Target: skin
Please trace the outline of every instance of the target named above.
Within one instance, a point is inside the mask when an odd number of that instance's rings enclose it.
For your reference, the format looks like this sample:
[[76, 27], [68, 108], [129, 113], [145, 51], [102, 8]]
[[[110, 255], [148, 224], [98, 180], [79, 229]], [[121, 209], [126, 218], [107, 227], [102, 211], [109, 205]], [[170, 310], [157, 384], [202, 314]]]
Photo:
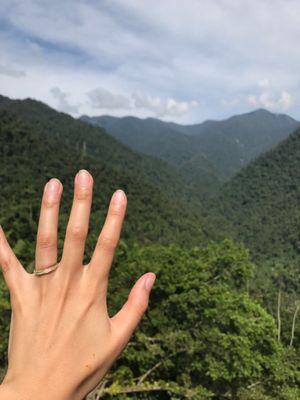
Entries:
[[[8, 352], [9, 365], [7, 373], [0, 387], [0, 400], [15, 400], [81, 400], [97, 385], [126, 345], [147, 308], [150, 292], [155, 280], [155, 275], [151, 272], [144, 275], [136, 282], [130, 293], [127, 301], [118, 313], [112, 317], [108, 316], [106, 299], [109, 272], [120, 234], [125, 213], [127, 200], [124, 191], [118, 190], [113, 194], [105, 223], [100, 234], [89, 264], [83, 266], [83, 256], [88, 229], [93, 187], [93, 177], [86, 171], [81, 169], [75, 178], [74, 198], [66, 233], [62, 257], [56, 270], [46, 275], [38, 276], [28, 273], [23, 267], [8, 244], [3, 231], [0, 226], [0, 263], [11, 298], [12, 313]], [[36, 269], [43, 269], [57, 262], [57, 232], [60, 200], [63, 188], [60, 181], [53, 178], [46, 184], [42, 200], [36, 247]]]

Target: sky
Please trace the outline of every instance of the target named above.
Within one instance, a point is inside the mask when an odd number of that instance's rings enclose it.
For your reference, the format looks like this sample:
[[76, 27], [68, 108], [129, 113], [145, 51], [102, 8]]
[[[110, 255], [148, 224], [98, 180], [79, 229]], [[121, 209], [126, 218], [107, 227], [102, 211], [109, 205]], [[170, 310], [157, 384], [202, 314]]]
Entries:
[[300, 120], [300, 2], [295, 0], [118, 0], [50, 0], [0, 0], [0, 94], [15, 98], [32, 98], [43, 101], [56, 109], [77, 117], [83, 114], [150, 117], [187, 124], [201, 122], [207, 119], [219, 119], [260, 108], [288, 114]]

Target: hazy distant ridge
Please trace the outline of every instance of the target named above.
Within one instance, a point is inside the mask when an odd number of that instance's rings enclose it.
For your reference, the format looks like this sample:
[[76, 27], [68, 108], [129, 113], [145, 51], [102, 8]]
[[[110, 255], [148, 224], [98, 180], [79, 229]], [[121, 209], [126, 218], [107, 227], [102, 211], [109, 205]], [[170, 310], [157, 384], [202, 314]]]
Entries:
[[81, 120], [103, 127], [113, 136], [134, 150], [163, 159], [177, 168], [186, 178], [191, 183], [203, 186], [203, 192], [212, 193], [225, 181], [232, 176], [243, 166], [247, 164], [254, 158], [273, 147], [299, 127], [300, 122], [284, 114], [276, 114], [263, 109], [259, 109], [252, 112], [231, 117], [222, 121], [206, 121], [200, 124], [188, 125], [181, 125], [152, 118], [142, 119], [134, 117], [121, 117], [104, 116], [94, 117], [82, 116]]

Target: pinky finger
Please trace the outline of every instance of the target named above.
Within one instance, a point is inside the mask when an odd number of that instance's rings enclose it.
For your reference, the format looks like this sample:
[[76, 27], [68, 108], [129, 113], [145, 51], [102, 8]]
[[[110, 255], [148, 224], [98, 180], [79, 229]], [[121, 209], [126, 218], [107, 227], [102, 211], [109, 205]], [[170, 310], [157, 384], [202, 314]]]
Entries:
[[19, 281], [20, 277], [26, 275], [26, 272], [15, 255], [13, 251], [8, 243], [3, 230], [0, 225], [0, 266], [2, 270], [5, 281], [10, 291], [14, 289]]

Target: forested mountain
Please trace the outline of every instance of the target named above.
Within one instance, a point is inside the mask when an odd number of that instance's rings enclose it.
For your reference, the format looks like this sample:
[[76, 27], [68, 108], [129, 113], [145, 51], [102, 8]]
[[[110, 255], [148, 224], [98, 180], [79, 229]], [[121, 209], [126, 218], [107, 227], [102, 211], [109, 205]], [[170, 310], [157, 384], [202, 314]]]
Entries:
[[[34, 261], [35, 239], [42, 189], [47, 179], [54, 176], [60, 178], [65, 186], [60, 214], [59, 250], [61, 250], [72, 197], [72, 181], [79, 168], [89, 169], [95, 178], [94, 197], [86, 256], [89, 258], [103, 221], [110, 196], [114, 190], [120, 187], [126, 190], [129, 201], [122, 237], [111, 272], [108, 299], [109, 312], [112, 316], [124, 301], [133, 282], [143, 273], [150, 270], [156, 273], [157, 281], [151, 296], [150, 306], [128, 347], [96, 390], [88, 396], [88, 400], [274, 400], [292, 400], [300, 398], [300, 384], [298, 296], [300, 289], [300, 281], [296, 256], [297, 238], [296, 232], [300, 223], [300, 212], [297, 213], [298, 185], [297, 169], [300, 161], [299, 131], [277, 147], [245, 168], [219, 193], [214, 202], [199, 204], [199, 191], [187, 183], [174, 167], [164, 161], [134, 152], [109, 135], [104, 130], [55, 111], [42, 103], [31, 100], [17, 101], [0, 96], [0, 221], [15, 252], [26, 267], [31, 271]], [[7, 351], [10, 316], [9, 294], [0, 275], [0, 380], [7, 364]], [[267, 271], [262, 256], [263, 252], [270, 258], [270, 272], [261, 279], [255, 271]], [[288, 269], [271, 263], [271, 258], [277, 255], [281, 262], [288, 262]], [[235, 243], [225, 236], [234, 237], [250, 246], [252, 254], [241, 244]], [[188, 141], [191, 136], [176, 133], [182, 139]], [[258, 269], [253, 263], [253, 254], [259, 262]], [[278, 299], [284, 298], [283, 305]]]
[[[144, 242], [154, 241], [173, 242], [177, 240], [188, 243], [197, 243], [202, 236], [201, 224], [196, 214], [189, 209], [183, 201], [185, 197], [193, 197], [168, 165], [150, 157], [139, 155], [119, 143], [100, 128], [90, 126], [65, 114], [57, 112], [43, 104], [32, 100], [14, 101], [2, 98], [0, 104], [0, 179], [1, 183], [0, 202], [0, 221], [4, 228], [11, 230], [12, 239], [22, 238], [31, 241], [34, 237], [42, 188], [47, 179], [53, 176], [60, 178], [66, 184], [63, 209], [66, 213], [71, 200], [72, 180], [77, 170], [82, 167], [90, 169], [95, 179], [95, 195], [94, 208], [96, 212], [94, 222], [94, 233], [99, 230], [109, 198], [113, 191], [119, 187], [123, 188], [128, 195], [129, 201], [127, 219], [125, 226], [124, 237]], [[14, 220], [19, 222], [11, 229]]]
[[130, 117], [118, 118], [109, 116], [93, 117], [82, 116], [81, 120], [106, 129], [106, 131], [120, 141], [138, 152], [154, 156], [169, 163], [180, 173], [182, 173], [188, 183], [196, 187], [201, 195], [209, 194], [214, 192], [216, 188], [220, 186], [221, 182], [218, 176], [218, 173], [213, 164], [201, 150], [197, 151], [194, 146], [193, 140], [187, 134], [180, 132], [170, 124], [153, 118], [141, 119], [134, 117]]
[[184, 175], [188, 182], [201, 186], [203, 195], [213, 193], [222, 183], [230, 178], [243, 166], [258, 155], [271, 148], [285, 138], [299, 126], [299, 122], [284, 114], [275, 114], [265, 110], [259, 110], [252, 112], [232, 117], [223, 121], [205, 121], [204, 123], [186, 126], [162, 121], [153, 118], [141, 119], [133, 117], [118, 118], [109, 116], [92, 117], [82, 116], [82, 120], [104, 127], [112, 135], [133, 149], [143, 153], [152, 155], [164, 160], [174, 166]]
[[186, 185], [184, 180], [178, 172], [164, 161], [160, 160], [154, 159], [145, 155], [138, 154], [114, 139], [101, 128], [96, 129], [77, 120], [66, 114], [57, 112], [41, 102], [29, 99], [23, 100], [12, 100], [4, 96], [0, 96], [0, 107], [16, 114], [18, 118], [27, 123], [37, 132], [44, 135], [57, 137], [65, 143], [74, 148], [78, 152], [94, 156], [117, 169], [122, 169], [127, 172], [132, 171], [136, 174], [140, 174], [148, 182], [153, 184], [177, 199], [183, 199], [191, 204], [192, 202], [199, 203], [199, 196], [195, 188], [190, 185]]
[[[299, 172], [300, 164], [300, 128], [273, 149], [262, 155], [240, 171], [235, 177], [225, 184], [217, 197], [212, 202], [212, 207], [209, 212], [213, 218], [223, 218], [225, 231], [230, 232], [236, 238], [243, 241], [257, 258], [265, 260], [277, 258], [286, 261], [294, 257], [299, 260], [300, 252], [300, 176]], [[221, 227], [222, 223], [214, 220]]]

